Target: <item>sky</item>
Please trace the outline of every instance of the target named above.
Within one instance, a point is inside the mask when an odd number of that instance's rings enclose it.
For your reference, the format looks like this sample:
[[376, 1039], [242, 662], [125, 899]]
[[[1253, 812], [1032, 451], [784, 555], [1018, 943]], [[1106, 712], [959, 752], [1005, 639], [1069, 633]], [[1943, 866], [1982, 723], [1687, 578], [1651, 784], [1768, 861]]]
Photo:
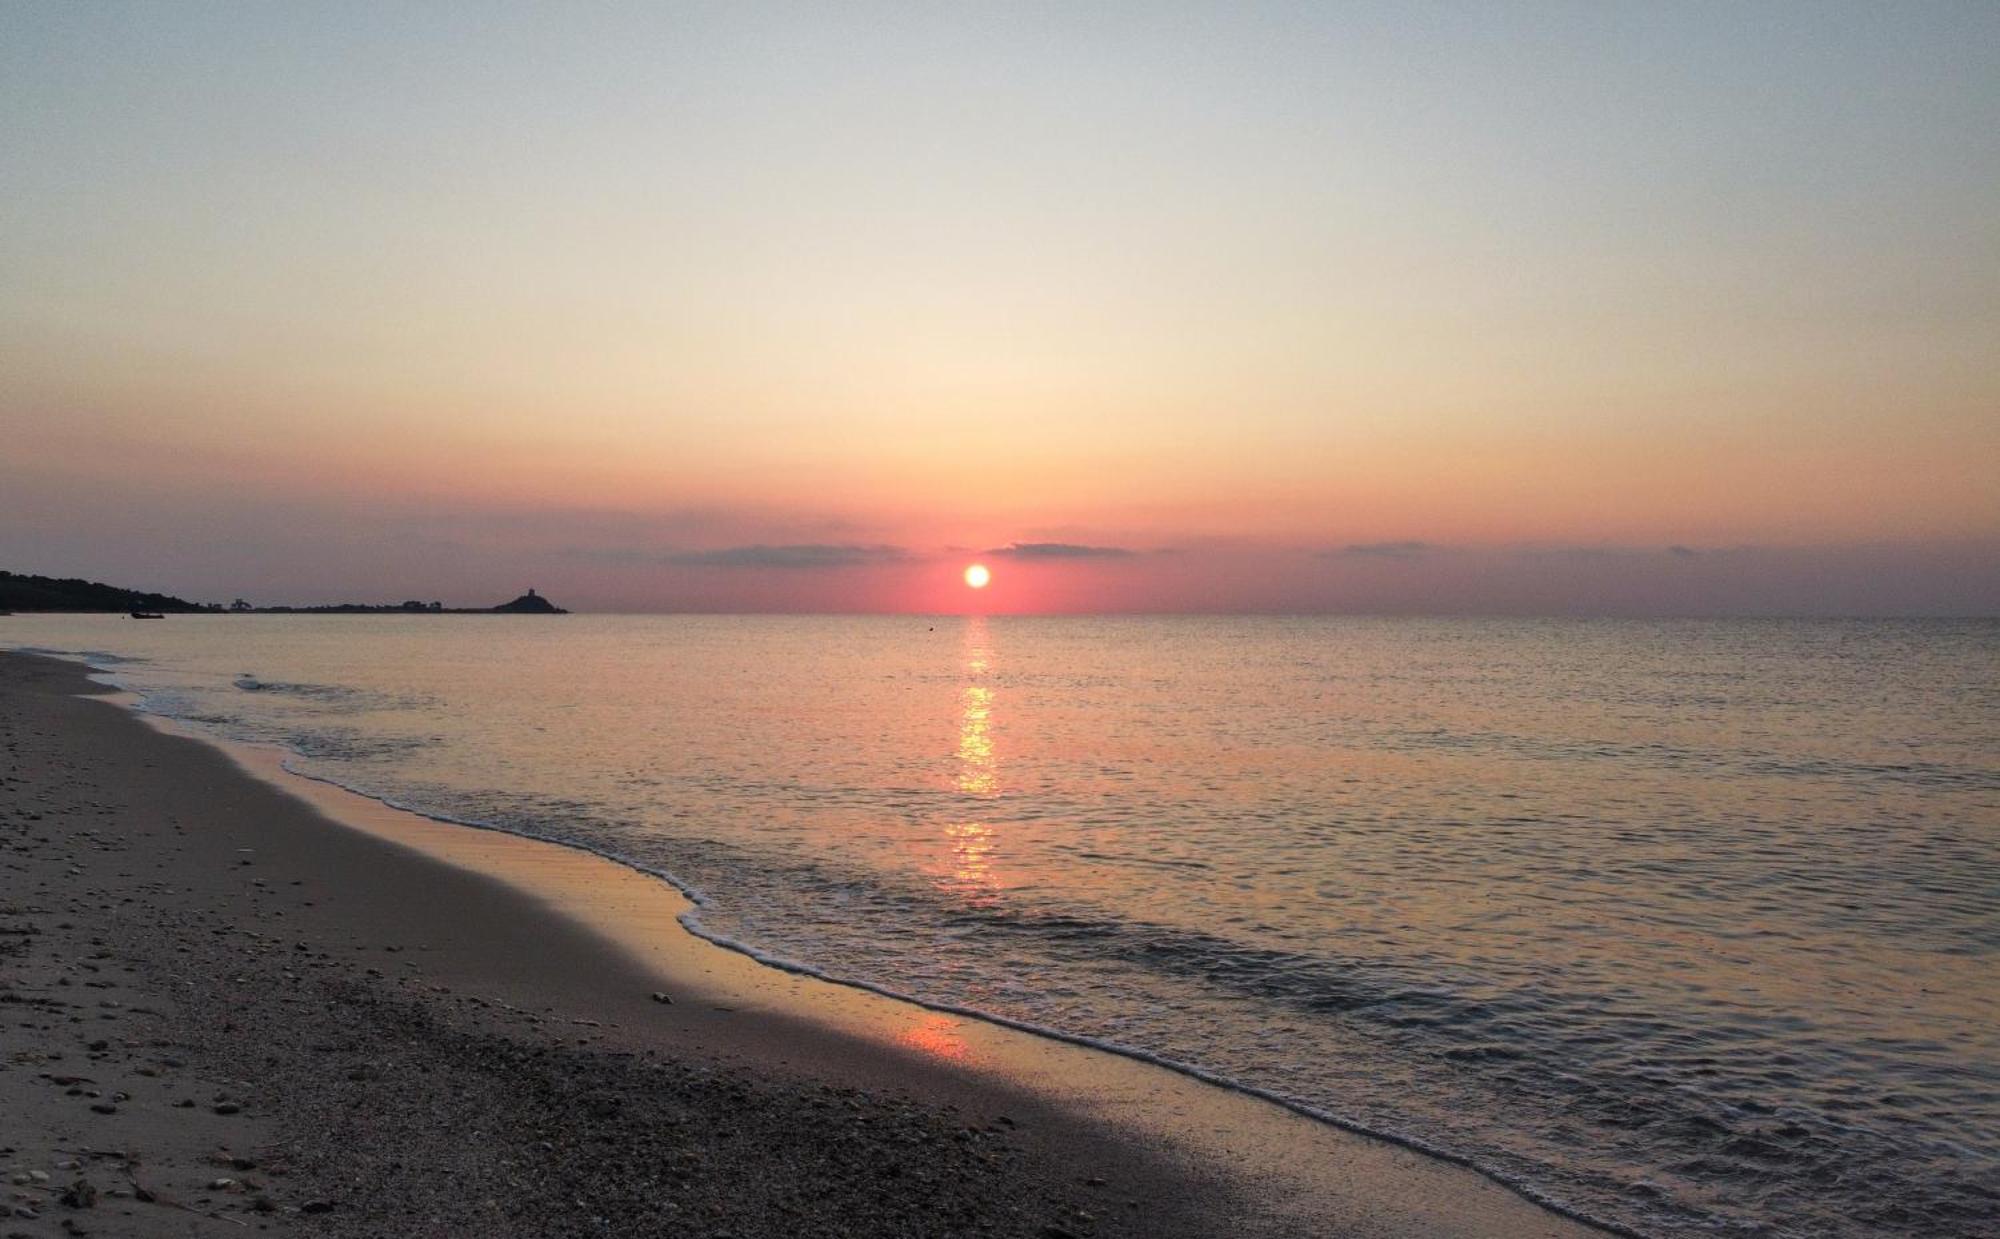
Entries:
[[[205, 600], [499, 602], [531, 584], [575, 609], [1079, 612], [1148, 610], [1611, 614], [2000, 614], [2000, 5], [1985, 3], [1109, 5], [11, 4], [0, 17], [0, 567], [108, 580]], [[977, 559], [994, 577], [975, 594], [960, 573]]]

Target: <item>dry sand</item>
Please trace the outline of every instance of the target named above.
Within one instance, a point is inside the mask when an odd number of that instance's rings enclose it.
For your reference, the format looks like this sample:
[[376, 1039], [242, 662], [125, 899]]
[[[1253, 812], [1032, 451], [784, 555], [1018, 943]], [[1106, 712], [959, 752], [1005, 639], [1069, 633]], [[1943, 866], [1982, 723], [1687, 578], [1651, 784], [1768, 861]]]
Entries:
[[663, 884], [580, 852], [426, 821], [256, 767], [259, 758], [164, 733], [103, 699], [74, 664], [0, 654], [0, 1170], [9, 1180], [0, 1236], [236, 1234], [261, 1227], [331, 1235], [1126, 1235], [1579, 1236], [1592, 1234], [1462, 1169], [1322, 1125], [1163, 1069], [771, 970], [695, 939], [673, 923], [682, 900]]

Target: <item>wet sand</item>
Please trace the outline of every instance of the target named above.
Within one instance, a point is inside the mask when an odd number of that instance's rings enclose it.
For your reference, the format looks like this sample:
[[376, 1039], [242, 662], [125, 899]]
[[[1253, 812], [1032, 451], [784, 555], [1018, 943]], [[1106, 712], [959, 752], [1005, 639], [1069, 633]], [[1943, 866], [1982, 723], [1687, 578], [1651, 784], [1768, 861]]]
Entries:
[[768, 968], [688, 934], [675, 919], [687, 904], [667, 884], [582, 852], [418, 818], [278, 770], [277, 755], [176, 736], [103, 699], [74, 664], [0, 654], [0, 1155], [14, 1212], [0, 1234], [233, 1234], [254, 1226], [353, 1235], [1135, 1235], [1564, 1236], [1594, 1234], [1466, 1170], [1147, 1064]]

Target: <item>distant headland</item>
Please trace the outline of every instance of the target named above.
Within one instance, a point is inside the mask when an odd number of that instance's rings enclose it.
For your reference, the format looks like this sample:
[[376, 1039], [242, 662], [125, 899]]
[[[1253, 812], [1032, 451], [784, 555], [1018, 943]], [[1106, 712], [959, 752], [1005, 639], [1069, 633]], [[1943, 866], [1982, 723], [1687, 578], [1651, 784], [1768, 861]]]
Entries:
[[54, 612], [192, 614], [476, 614], [549, 615], [568, 614], [567, 610], [555, 605], [532, 588], [509, 602], [486, 608], [445, 607], [441, 602], [408, 601], [388, 604], [349, 603], [307, 606], [258, 606], [239, 598], [229, 604], [199, 603], [164, 594], [126, 589], [76, 578], [60, 578], [0, 571], [0, 612]]
[[368, 604], [348, 603], [313, 606], [253, 606], [239, 599], [226, 608], [233, 613], [294, 614], [538, 614], [545, 615], [568, 614], [568, 610], [556, 606], [531, 587], [526, 593], [506, 603], [488, 608], [449, 608], [436, 601], [428, 602], [413, 600], [395, 604]]

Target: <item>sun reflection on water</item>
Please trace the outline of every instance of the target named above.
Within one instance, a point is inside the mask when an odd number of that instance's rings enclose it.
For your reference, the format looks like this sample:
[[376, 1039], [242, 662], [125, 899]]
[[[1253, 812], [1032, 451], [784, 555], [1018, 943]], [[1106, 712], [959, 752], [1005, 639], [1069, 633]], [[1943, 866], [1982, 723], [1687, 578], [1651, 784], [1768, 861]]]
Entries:
[[959, 792], [988, 797], [996, 794], [998, 788], [994, 748], [990, 730], [993, 695], [991, 688], [971, 683], [963, 689], [957, 750], [958, 767], [956, 783]]
[[[996, 691], [983, 681], [991, 669], [992, 655], [985, 618], [975, 616], [967, 619], [962, 659], [965, 682], [959, 693], [958, 730], [952, 786], [962, 795], [991, 800], [1000, 794], [999, 769], [992, 729]], [[938, 887], [974, 903], [989, 901], [1001, 887], [992, 867], [998, 843], [991, 823], [973, 818], [946, 820], [943, 829], [946, 851], [937, 880]]]

